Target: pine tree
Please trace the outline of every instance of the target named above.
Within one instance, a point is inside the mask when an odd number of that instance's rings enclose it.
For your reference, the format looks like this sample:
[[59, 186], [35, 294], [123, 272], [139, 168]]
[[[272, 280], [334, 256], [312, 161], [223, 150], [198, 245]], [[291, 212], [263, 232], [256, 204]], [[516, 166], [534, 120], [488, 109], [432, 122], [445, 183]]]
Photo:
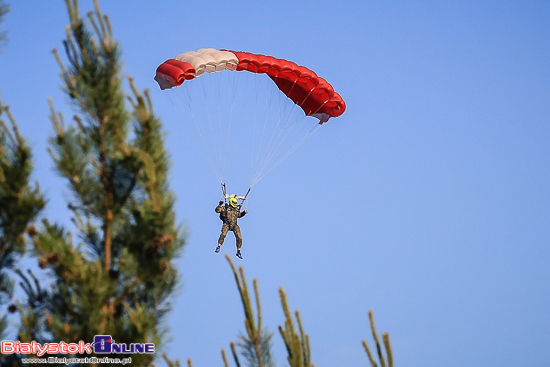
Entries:
[[[0, 340], [6, 338], [7, 316], [4, 312], [13, 313], [17, 311], [17, 307], [11, 300], [13, 294], [15, 281], [10, 273], [17, 272], [17, 261], [26, 251], [26, 241], [25, 234], [36, 235], [36, 229], [32, 223], [46, 203], [40, 192], [38, 184], [30, 184], [30, 178], [32, 171], [32, 151], [24, 139], [19, 133], [16, 122], [11, 114], [8, 106], [3, 104], [0, 98]], [[0, 24], [9, 9], [4, 2], [0, 0]], [[10, 365], [14, 359], [12, 356], [5, 356], [0, 354], [0, 365]], [[5, 32], [0, 29], [0, 41], [5, 40]]]
[[[182, 229], [175, 223], [174, 196], [168, 187], [167, 174], [169, 166], [159, 119], [155, 116], [148, 93], [139, 91], [129, 76], [131, 97], [126, 97], [123, 88], [124, 78], [121, 74], [121, 57], [119, 45], [113, 38], [109, 17], [101, 13], [98, 2], [94, 1], [95, 11], [87, 13], [88, 23], [81, 18], [77, 1], [66, 0], [70, 24], [66, 29], [65, 51], [67, 64], [54, 49], [65, 91], [72, 101], [75, 112], [72, 124], [66, 124], [63, 115], [57, 112], [50, 99], [51, 119], [55, 133], [50, 140], [50, 152], [57, 171], [67, 182], [73, 197], [68, 205], [77, 234], [73, 235], [66, 226], [44, 220], [38, 234], [33, 239], [33, 253], [37, 256], [39, 267], [46, 270], [53, 283], [44, 291], [44, 285], [23, 277], [28, 298], [21, 315], [22, 323], [18, 338], [23, 342], [38, 341], [43, 342], [92, 342], [95, 335], [111, 335], [116, 342], [155, 343], [157, 350], [163, 346], [167, 330], [161, 325], [170, 307], [170, 298], [177, 284], [178, 274], [172, 262], [184, 244]], [[133, 354], [132, 366], [153, 366], [154, 355]]]

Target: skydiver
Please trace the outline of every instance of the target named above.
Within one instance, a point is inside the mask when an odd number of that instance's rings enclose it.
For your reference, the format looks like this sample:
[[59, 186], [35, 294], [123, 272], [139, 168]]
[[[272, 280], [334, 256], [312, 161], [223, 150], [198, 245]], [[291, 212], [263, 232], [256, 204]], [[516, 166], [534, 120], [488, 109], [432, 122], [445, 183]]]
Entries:
[[215, 252], [219, 254], [221, 247], [229, 230], [233, 232], [236, 240], [236, 245], [237, 251], [236, 256], [242, 259], [242, 256], [240, 250], [242, 246], [242, 238], [240, 228], [237, 223], [237, 219], [243, 217], [247, 214], [247, 209], [240, 211], [240, 207], [238, 204], [238, 199], [235, 197], [230, 197], [229, 201], [229, 205], [220, 200], [218, 205], [215, 209], [215, 212], [220, 214], [220, 218], [223, 222], [221, 232]]

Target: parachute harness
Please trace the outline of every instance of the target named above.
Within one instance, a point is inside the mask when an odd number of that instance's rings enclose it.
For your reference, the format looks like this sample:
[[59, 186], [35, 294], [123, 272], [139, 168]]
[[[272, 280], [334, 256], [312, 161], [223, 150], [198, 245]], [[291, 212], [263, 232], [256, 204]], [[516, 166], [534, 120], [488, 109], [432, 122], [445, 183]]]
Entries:
[[[225, 181], [221, 183], [222, 194], [222, 198], [224, 202], [224, 205], [228, 206], [227, 205], [227, 199], [230, 198], [235, 198], [242, 201], [236, 206], [239, 210], [243, 207], [242, 206], [246, 200], [251, 190], [252, 186], [249, 187], [247, 193], [243, 196], [238, 196], [234, 194], [228, 195], [227, 193]], [[248, 207], [248, 202], [247, 205]]]

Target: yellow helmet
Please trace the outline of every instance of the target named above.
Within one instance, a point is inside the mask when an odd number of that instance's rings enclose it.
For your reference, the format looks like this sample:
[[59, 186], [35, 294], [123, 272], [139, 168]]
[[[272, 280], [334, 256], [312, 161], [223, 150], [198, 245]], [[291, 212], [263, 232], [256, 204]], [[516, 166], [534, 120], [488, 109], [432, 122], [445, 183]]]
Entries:
[[232, 207], [237, 207], [238, 201], [238, 199], [234, 197], [230, 198], [229, 202]]

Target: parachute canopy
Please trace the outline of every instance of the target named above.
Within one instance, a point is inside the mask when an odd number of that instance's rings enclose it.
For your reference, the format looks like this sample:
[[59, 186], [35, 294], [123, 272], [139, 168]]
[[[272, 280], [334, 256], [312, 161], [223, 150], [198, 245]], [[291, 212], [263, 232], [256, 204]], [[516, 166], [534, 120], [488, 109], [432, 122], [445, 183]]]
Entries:
[[313, 71], [305, 67], [284, 59], [278, 59], [271, 56], [226, 50], [217, 50], [210, 47], [196, 51], [186, 52], [164, 62], [157, 68], [155, 79], [162, 90], [181, 85], [184, 81], [194, 79], [205, 73], [213, 73], [225, 70], [236, 71], [247, 71], [259, 74], [266, 73], [282, 92], [304, 111], [306, 116], [316, 117], [321, 125], [332, 117], [338, 117], [346, 110], [346, 104], [342, 98], [325, 79], [320, 77]]

